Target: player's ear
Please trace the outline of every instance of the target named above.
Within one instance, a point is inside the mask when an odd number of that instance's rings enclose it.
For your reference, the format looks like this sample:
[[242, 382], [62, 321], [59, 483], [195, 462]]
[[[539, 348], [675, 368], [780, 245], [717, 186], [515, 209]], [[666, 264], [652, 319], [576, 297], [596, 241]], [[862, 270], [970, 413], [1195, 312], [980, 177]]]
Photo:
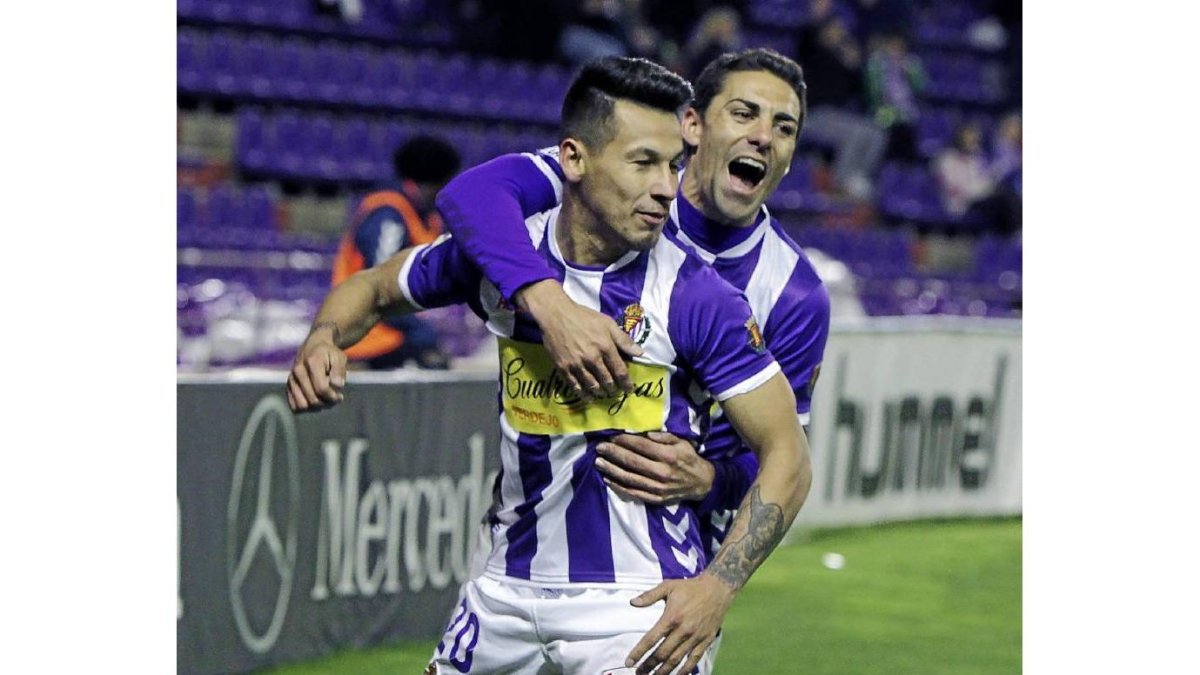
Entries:
[[562, 140], [559, 147], [559, 162], [565, 177], [568, 181], [574, 183], [579, 181], [586, 172], [587, 154], [586, 147], [580, 140], [568, 137]]
[[700, 112], [693, 107], [689, 106], [684, 113], [681, 122], [681, 129], [683, 138], [690, 146], [695, 147], [699, 146], [702, 135], [703, 120]]

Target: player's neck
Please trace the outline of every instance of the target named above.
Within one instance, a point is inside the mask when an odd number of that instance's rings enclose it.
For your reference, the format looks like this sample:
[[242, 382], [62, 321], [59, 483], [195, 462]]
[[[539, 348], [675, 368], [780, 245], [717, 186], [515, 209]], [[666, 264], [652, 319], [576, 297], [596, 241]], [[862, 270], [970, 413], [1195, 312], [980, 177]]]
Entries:
[[[712, 197], [702, 189], [699, 171], [691, 170], [684, 173], [680, 188], [680, 195], [684, 198], [706, 218], [720, 225], [730, 227], [745, 228], [753, 226], [757, 216], [757, 212], [741, 222], [735, 222], [726, 217], [718, 210]], [[697, 163], [695, 156], [691, 163]]]
[[628, 244], [613, 236], [609, 227], [600, 221], [596, 214], [578, 199], [569, 193], [565, 194], [555, 230], [556, 241], [565, 261], [579, 266], [600, 267], [606, 266], [616, 261], [629, 251]]

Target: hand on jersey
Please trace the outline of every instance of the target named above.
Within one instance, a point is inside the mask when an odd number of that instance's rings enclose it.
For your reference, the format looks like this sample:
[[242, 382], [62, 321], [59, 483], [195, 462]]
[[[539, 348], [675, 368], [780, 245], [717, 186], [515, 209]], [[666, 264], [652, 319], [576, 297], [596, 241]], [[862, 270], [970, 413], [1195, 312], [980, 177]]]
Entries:
[[631, 392], [633, 388], [622, 354], [632, 357], [643, 355], [643, 350], [622, 331], [613, 318], [577, 304], [566, 295], [556, 281], [545, 280], [534, 284], [518, 292], [517, 301], [533, 315], [543, 333], [543, 343], [563, 377], [582, 397], [588, 400], [615, 396], [619, 391]]
[[661, 600], [666, 600], [666, 606], [661, 617], [632, 650], [626, 660], [626, 667], [632, 667], [645, 656], [645, 660], [637, 668], [638, 675], [665, 675], [672, 672], [680, 663], [684, 664], [678, 673], [689, 673], [695, 667], [715, 638], [735, 595], [732, 589], [712, 575], [702, 574], [694, 578], [669, 580], [629, 601], [635, 607], [645, 607]]
[[288, 402], [292, 411], [298, 413], [318, 411], [335, 405], [344, 398], [342, 391], [345, 385], [347, 360], [345, 352], [338, 348], [332, 338], [320, 331], [314, 331], [300, 348], [292, 365], [287, 384]]
[[596, 468], [604, 475], [606, 484], [618, 492], [652, 505], [672, 504], [685, 500], [702, 500], [711, 489], [715, 473], [711, 463], [699, 456], [692, 444], [669, 433], [661, 432], [650, 432], [646, 436], [623, 434], [597, 446]]

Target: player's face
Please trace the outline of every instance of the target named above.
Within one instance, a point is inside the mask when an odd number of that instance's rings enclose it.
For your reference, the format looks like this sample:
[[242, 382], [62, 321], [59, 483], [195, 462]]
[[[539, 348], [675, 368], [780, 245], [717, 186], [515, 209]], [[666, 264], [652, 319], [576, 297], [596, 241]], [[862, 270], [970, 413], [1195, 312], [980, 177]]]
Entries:
[[598, 152], [590, 153], [587, 170], [581, 181], [581, 198], [598, 218], [625, 247], [645, 251], [654, 245], [668, 216], [670, 203], [677, 191], [679, 169], [685, 154], [678, 119], [674, 114], [619, 99], [615, 104], [612, 121], [616, 132], [614, 138]]
[[698, 149], [688, 166], [689, 173], [696, 172], [701, 198], [707, 208], [715, 209], [725, 223], [743, 225], [752, 222], [765, 200], [778, 186], [793, 158], [799, 130], [800, 101], [795, 91], [782, 79], [766, 71], [745, 71], [726, 74], [722, 89], [710, 103], [706, 111], [687, 110], [683, 125], [685, 138]]

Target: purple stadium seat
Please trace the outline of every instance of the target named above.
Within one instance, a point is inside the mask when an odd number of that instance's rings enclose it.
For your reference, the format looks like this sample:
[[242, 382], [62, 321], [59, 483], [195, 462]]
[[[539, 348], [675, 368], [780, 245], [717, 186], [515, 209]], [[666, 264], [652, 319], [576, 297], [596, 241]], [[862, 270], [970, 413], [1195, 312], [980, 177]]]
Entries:
[[305, 140], [305, 130], [301, 118], [293, 111], [284, 111], [275, 116], [273, 127], [273, 136], [271, 145], [270, 160], [272, 170], [278, 174], [291, 176], [300, 175], [305, 165], [305, 158], [303, 154], [303, 148]]
[[274, 25], [292, 29], [309, 27], [313, 12], [311, 0], [267, 0], [270, 7]]
[[246, 189], [243, 194], [241, 223], [246, 227], [261, 230], [273, 231], [276, 226], [275, 206], [270, 193], [264, 186], [254, 186]]
[[373, 70], [372, 75], [380, 79], [372, 84], [377, 89], [377, 97], [381, 96], [388, 107], [403, 108], [412, 105], [417, 99], [418, 81], [427, 76], [424, 68], [428, 64], [420, 64], [412, 55], [405, 52], [392, 52], [384, 56], [382, 66]]
[[267, 166], [268, 158], [267, 142], [262, 111], [252, 108], [244, 108], [238, 112], [237, 122], [236, 158], [240, 166], [253, 172], [263, 171]]
[[208, 44], [207, 58], [208, 76], [205, 89], [222, 94], [229, 95], [236, 92], [237, 79], [236, 66], [237, 60], [240, 56], [241, 41], [225, 33], [215, 33], [211, 38]]
[[238, 226], [237, 217], [240, 206], [240, 196], [232, 186], [225, 184], [220, 184], [210, 189], [207, 199], [205, 211], [204, 223], [206, 227], [216, 231]]
[[360, 105], [374, 105], [376, 96], [369, 83], [372, 60], [372, 50], [362, 45], [355, 45], [343, 54], [340, 73], [342, 88], [342, 101]]
[[325, 42], [318, 45], [311, 52], [312, 63], [311, 80], [316, 98], [322, 102], [328, 104], [338, 103], [342, 100], [343, 90], [342, 81], [343, 69], [342, 62], [345, 52], [344, 48], [334, 43]]
[[386, 52], [378, 50], [367, 50], [366, 55], [366, 60], [363, 73], [362, 86], [365, 91], [365, 98], [360, 99], [356, 96], [356, 100], [363, 104], [375, 106], [392, 106], [390, 91], [395, 85], [394, 69]]
[[285, 99], [296, 101], [310, 99], [310, 84], [312, 75], [310, 67], [311, 61], [307, 44], [298, 39], [287, 38], [279, 46], [276, 56], [272, 61], [274, 67], [271, 76], [276, 83], [276, 94]]
[[196, 198], [191, 189], [182, 187], [177, 189], [177, 230], [187, 230], [194, 229], [199, 221], [199, 209]]
[[338, 125], [336, 132], [335, 154], [341, 176], [362, 181], [376, 179], [376, 166], [373, 155], [375, 145], [372, 141], [370, 124], [359, 117]]
[[255, 35], [246, 42], [242, 61], [239, 70], [240, 88], [242, 92], [252, 97], [266, 99], [275, 96], [276, 82], [273, 77], [275, 68], [273, 62], [279, 46], [275, 40], [267, 36]]
[[199, 6], [203, 4], [205, 0], [177, 0], [176, 6], [177, 10], [177, 16], [184, 18], [198, 18], [197, 12], [200, 11]]
[[192, 92], [202, 90], [204, 83], [205, 56], [206, 42], [203, 35], [191, 30], [181, 29], [177, 35], [177, 85], [181, 91]]
[[239, 20], [245, 24], [255, 26], [270, 26], [275, 24], [274, 16], [277, 12], [274, 6], [281, 3], [265, 0], [242, 0], [238, 5]]
[[304, 175], [314, 175], [326, 180], [336, 180], [342, 178], [339, 172], [340, 166], [337, 161], [336, 154], [335, 123], [331, 117], [323, 115], [309, 119], [305, 127], [305, 147], [304, 151], [306, 158]]

